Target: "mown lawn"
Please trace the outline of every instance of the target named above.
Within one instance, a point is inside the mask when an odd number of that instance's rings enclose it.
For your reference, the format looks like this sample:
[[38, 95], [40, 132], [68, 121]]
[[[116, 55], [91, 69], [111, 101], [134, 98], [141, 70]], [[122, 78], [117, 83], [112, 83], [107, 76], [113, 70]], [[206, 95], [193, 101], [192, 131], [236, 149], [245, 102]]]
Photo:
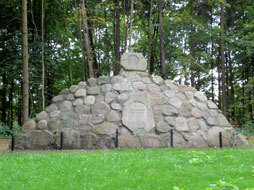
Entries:
[[[19, 190], [23, 189], [28, 190], [32, 189], [37, 190], [43, 189], [80, 190], [95, 190], [100, 189], [107, 190], [130, 189], [134, 190], [138, 189], [149, 190], [169, 190], [181, 188], [185, 190], [205, 190], [212, 184], [213, 189], [223, 189], [217, 186], [235, 185], [242, 190], [254, 188], [254, 149], [246, 148], [235, 148], [233, 149], [219, 149], [197, 150], [171, 149], [128, 150], [122, 149], [108, 151], [80, 152], [58, 152], [36, 153], [8, 153], [0, 155], [0, 190]], [[235, 189], [231, 186], [229, 189]]]

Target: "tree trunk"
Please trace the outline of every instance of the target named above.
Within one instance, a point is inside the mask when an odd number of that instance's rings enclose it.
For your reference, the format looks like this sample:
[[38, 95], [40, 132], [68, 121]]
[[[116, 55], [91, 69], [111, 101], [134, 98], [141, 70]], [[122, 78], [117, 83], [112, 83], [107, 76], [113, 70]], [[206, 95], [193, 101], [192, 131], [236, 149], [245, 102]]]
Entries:
[[217, 61], [217, 65], [218, 79], [218, 108], [221, 109], [221, 72], [220, 59], [219, 61], [220, 57], [220, 50], [219, 53], [218, 57], [216, 61]]
[[27, 20], [27, 2], [26, 0], [22, 0], [22, 53], [23, 71], [23, 82], [22, 80], [23, 85], [22, 102], [23, 102], [22, 107], [22, 124], [23, 124], [28, 121], [29, 115], [29, 65], [28, 61], [29, 57], [28, 50], [28, 39]]
[[225, 4], [221, 3], [221, 18], [220, 22], [221, 26], [221, 44], [220, 42], [221, 49], [220, 47], [221, 53], [221, 68], [222, 76], [221, 74], [222, 82], [222, 102], [223, 108], [223, 112], [227, 117], [227, 106], [226, 89], [226, 85], [225, 68], [224, 51], [224, 38], [223, 40], [224, 36], [224, 5]]
[[163, 17], [162, 10], [163, 12], [162, 4], [163, 4], [162, 0], [160, 0], [158, 1], [159, 5], [158, 4], [159, 8], [159, 26], [160, 42], [160, 60], [161, 68], [162, 78], [165, 79], [167, 78], [166, 72], [165, 57], [164, 43], [163, 40], [163, 23], [162, 21]]
[[234, 120], [235, 115], [234, 96], [235, 95], [234, 90], [234, 76], [232, 63], [230, 57], [230, 53], [228, 54], [229, 60], [229, 77], [230, 93], [230, 98], [231, 102], [230, 102], [232, 106], [230, 107], [232, 107], [231, 110], [231, 116]]
[[2, 116], [1, 121], [4, 123], [6, 123], [6, 91], [7, 87], [6, 89], [7, 84], [6, 73], [4, 70], [2, 78], [3, 85], [2, 83], [2, 88], [1, 92], [3, 93], [1, 93], [2, 99], [2, 104], [1, 102], [2, 109], [1, 107]]
[[116, 43], [115, 52], [116, 60], [115, 73], [116, 75], [119, 74], [120, 70], [120, 9], [119, 0], [115, 0], [115, 10], [116, 26]]
[[190, 70], [191, 74], [190, 72], [191, 86], [194, 87], [195, 85], [194, 69], [195, 55], [195, 41], [194, 34], [195, 32], [193, 24], [194, 15], [193, 10], [193, 1], [195, 0], [190, 0], [190, 8], [191, 24], [191, 59]]
[[133, 12], [134, 0], [131, 0], [131, 5], [130, 20], [130, 29], [129, 40], [129, 44], [128, 51], [131, 52], [132, 50], [131, 44], [132, 38], [132, 30], [133, 16]]
[[152, 27], [151, 21], [152, 19], [152, 14], [153, 0], [151, 0], [150, 3], [149, 19], [148, 24], [148, 73], [151, 74], [151, 69], [150, 67], [151, 63], [151, 55], [152, 47], [151, 43]]
[[42, 13], [41, 24], [41, 51], [42, 67], [42, 93], [41, 91], [42, 95], [42, 107], [44, 111], [45, 107], [45, 70], [44, 55], [44, 0], [42, 0], [42, 10], [40, 11], [42, 11], [41, 15]]
[[81, 9], [82, 7], [82, 14], [83, 26], [84, 42], [84, 46], [86, 50], [88, 64], [89, 76], [90, 78], [94, 78], [93, 63], [93, 61], [91, 55], [91, 51], [89, 42], [88, 27], [87, 20], [87, 16], [85, 6], [85, 2], [86, 1], [82, 0]]

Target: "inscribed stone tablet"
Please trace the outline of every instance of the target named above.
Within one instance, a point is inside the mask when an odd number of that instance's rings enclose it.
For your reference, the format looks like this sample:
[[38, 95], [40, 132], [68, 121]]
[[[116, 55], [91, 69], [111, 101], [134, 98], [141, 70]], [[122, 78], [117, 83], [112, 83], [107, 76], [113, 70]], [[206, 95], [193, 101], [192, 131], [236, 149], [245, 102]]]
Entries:
[[121, 58], [121, 64], [124, 69], [124, 70], [131, 71], [146, 71], [147, 69], [147, 64], [142, 54], [140, 53], [124, 53], [122, 57]]

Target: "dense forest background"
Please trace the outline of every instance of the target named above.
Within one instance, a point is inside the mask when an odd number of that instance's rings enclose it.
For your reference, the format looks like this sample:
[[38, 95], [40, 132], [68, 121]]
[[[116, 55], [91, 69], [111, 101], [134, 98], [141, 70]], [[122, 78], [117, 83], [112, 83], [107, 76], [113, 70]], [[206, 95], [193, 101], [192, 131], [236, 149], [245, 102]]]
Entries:
[[[104, 0], [22, 0], [27, 3], [27, 25], [29, 76], [29, 106], [28, 111], [30, 119], [37, 113], [42, 111], [44, 107], [51, 103], [51, 99], [63, 89], [91, 77], [98, 77], [102, 75], [118, 74], [120, 56], [127, 51], [141, 52], [148, 62], [150, 74], [155, 74], [182, 84], [190, 85], [205, 93], [209, 99], [213, 100], [229, 119], [241, 125], [249, 121], [253, 121], [254, 96], [254, 0]], [[24, 69], [22, 65], [22, 16], [22, 4], [20, 0], [0, 0], [0, 121], [9, 126], [22, 123], [22, 96]]]

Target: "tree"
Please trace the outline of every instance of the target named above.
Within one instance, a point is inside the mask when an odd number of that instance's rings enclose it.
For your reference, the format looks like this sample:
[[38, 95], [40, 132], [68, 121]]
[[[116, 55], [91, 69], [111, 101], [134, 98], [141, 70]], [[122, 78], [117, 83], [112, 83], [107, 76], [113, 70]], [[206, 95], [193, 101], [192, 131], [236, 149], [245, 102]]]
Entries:
[[28, 121], [29, 115], [29, 65], [28, 58], [29, 60], [28, 47], [28, 38], [27, 19], [27, 2], [26, 0], [22, 0], [22, 52], [23, 70], [23, 94], [22, 99], [23, 97], [22, 120], [22, 124], [23, 124]]
[[44, 54], [45, 50], [44, 49], [44, 0], [42, 0], [42, 8], [41, 12], [42, 16], [41, 21], [41, 53], [42, 69], [42, 93], [41, 91], [42, 95], [42, 107], [44, 111], [45, 107], [45, 71]]
[[82, 6], [81, 4], [82, 12], [83, 29], [84, 41], [84, 46], [86, 50], [88, 65], [89, 72], [89, 76], [90, 78], [94, 78], [93, 63], [93, 61], [91, 55], [91, 51], [89, 41], [88, 28], [87, 19], [87, 15], [85, 5], [85, 0], [82, 0]]
[[131, 4], [130, 17], [130, 25], [129, 40], [129, 44], [128, 51], [131, 52], [132, 50], [131, 44], [132, 38], [132, 31], [133, 17], [133, 12], [134, 0], [131, 0]]
[[116, 75], [119, 74], [120, 70], [120, 15], [119, 10], [120, 12], [119, 8], [120, 10], [119, 0], [115, 0], [115, 10], [116, 26], [115, 24], [116, 28], [116, 45], [115, 49], [116, 61], [115, 73]]
[[163, 24], [162, 19], [163, 21], [163, 15], [162, 10], [163, 12], [162, 4], [163, 4], [162, 0], [158, 0], [159, 12], [159, 28], [160, 44], [160, 59], [161, 69], [161, 73], [164, 80], [165, 78], [166, 80], [167, 76], [165, 61], [165, 54], [163, 38]]
[[191, 74], [190, 72], [191, 86], [194, 87], [195, 85], [194, 69], [195, 57], [195, 41], [194, 36], [195, 30], [193, 24], [194, 15], [193, 10], [193, 1], [195, 0], [190, 0], [190, 8], [191, 24], [191, 63], [190, 68]]

